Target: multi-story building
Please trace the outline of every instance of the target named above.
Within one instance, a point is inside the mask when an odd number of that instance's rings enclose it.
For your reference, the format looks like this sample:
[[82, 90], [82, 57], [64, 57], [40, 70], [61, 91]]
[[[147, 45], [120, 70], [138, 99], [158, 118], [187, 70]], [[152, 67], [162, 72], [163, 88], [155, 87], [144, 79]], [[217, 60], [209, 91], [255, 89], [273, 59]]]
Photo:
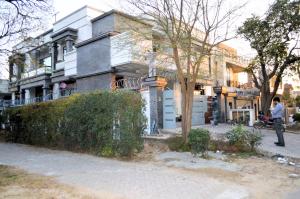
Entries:
[[[120, 88], [141, 89], [142, 86], [140, 80], [145, 77], [152, 76], [149, 74], [162, 75], [155, 69], [160, 67], [159, 61], [163, 56], [153, 52], [160, 46], [156, 39], [150, 39], [160, 37], [152, 26], [142, 20], [121, 12], [113, 10], [108, 12], [102, 12], [87, 5], [54, 23], [52, 29], [35, 38], [28, 39], [14, 47], [16, 53], [10, 57], [10, 76], [9, 89], [14, 105], [58, 98], [71, 94], [75, 91], [80, 92], [86, 92], [101, 89], [111, 89]], [[202, 67], [203, 71], [195, 88], [195, 94], [211, 96], [215, 95], [213, 87], [222, 85], [222, 92], [220, 96], [221, 109], [224, 120], [228, 117], [228, 109], [241, 108], [253, 108], [257, 105], [256, 98], [248, 92], [251, 85], [247, 76], [243, 71], [246, 66], [247, 62], [237, 55], [236, 50], [225, 45], [220, 45], [212, 56], [207, 58]], [[174, 103], [174, 117], [180, 117], [181, 112], [180, 107], [181, 100], [180, 85], [175, 78], [167, 78], [167, 88], [173, 91]], [[136, 34], [132, 27], [145, 31], [145, 35], [150, 32], [151, 37], [145, 39]], [[162, 110], [158, 110], [158, 126], [162, 127]], [[159, 103], [163, 97], [161, 92], [154, 93]], [[174, 68], [170, 62], [168, 71], [174, 72]], [[164, 52], [169, 53], [170, 49], [165, 48]]]

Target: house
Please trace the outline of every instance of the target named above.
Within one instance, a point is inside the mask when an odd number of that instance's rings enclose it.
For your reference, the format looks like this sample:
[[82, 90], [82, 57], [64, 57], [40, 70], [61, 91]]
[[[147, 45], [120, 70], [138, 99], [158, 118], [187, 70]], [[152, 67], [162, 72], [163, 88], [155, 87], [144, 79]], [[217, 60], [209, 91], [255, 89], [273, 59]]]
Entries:
[[[14, 47], [15, 53], [10, 57], [9, 68], [10, 75], [9, 90], [12, 100], [11, 105], [19, 105], [55, 99], [77, 92], [87, 92], [102, 89], [126, 89], [140, 90], [148, 103], [146, 114], [150, 124], [149, 129], [155, 126], [159, 128], [175, 128], [180, 121], [181, 109], [181, 100], [180, 85], [177, 79], [170, 77], [177, 72], [172, 61], [161, 62], [171, 50], [162, 46], [159, 39], [161, 36], [152, 25], [140, 19], [115, 10], [104, 12], [91, 7], [85, 6], [54, 23], [52, 29], [34, 38], [27, 39]], [[228, 110], [241, 108], [258, 109], [259, 103], [256, 95], [251, 92], [252, 86], [251, 81], [243, 71], [247, 64], [246, 60], [238, 56], [236, 50], [223, 44], [216, 47], [214, 54], [206, 59], [203, 64], [203, 76], [197, 80], [194, 93], [196, 101], [193, 116], [193, 125], [199, 125], [207, 122], [209, 116], [205, 115], [209, 108], [207, 104], [209, 97], [218, 94], [223, 122], [229, 118]], [[148, 39], [143, 38], [133, 30], [133, 27], [143, 31], [150, 35]], [[221, 87], [221, 92], [217, 93], [215, 87]]]

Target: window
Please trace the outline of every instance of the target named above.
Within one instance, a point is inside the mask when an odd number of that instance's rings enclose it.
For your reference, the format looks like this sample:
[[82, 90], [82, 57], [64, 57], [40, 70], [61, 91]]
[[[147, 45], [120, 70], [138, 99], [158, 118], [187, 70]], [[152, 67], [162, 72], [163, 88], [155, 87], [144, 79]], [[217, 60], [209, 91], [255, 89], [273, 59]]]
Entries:
[[51, 67], [52, 63], [51, 65], [51, 56], [50, 56], [48, 57], [47, 57], [43, 59], [40, 60], [39, 67]]

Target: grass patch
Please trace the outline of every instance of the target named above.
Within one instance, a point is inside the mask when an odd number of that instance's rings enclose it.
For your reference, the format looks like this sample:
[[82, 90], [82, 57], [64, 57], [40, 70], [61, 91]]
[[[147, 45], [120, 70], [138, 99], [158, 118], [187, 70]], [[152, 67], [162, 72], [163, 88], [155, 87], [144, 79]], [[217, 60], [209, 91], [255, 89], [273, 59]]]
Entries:
[[84, 199], [93, 198], [97, 198], [99, 197], [94, 195], [94, 194], [80, 188], [71, 187], [66, 185], [55, 182], [53, 178], [31, 174], [25, 172], [21, 170], [11, 167], [0, 165], [0, 199], [32, 199], [65, 198], [86, 198]]

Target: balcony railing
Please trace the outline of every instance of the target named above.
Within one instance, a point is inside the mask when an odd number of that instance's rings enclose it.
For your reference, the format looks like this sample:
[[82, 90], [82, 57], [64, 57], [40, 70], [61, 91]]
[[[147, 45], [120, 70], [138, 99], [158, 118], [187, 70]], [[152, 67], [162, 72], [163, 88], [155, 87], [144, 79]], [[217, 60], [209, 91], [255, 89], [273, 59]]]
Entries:
[[[49, 95], [43, 96], [26, 99], [7, 100], [0, 100], [0, 109], [4, 107], [10, 107], [21, 106], [35, 103], [55, 100], [54, 98], [55, 94], [56, 93], [50, 93]], [[56, 99], [67, 97], [71, 96], [72, 95], [78, 91], [74, 88], [71, 89], [66, 89], [62, 90], [57, 94], [55, 95], [57, 96]]]
[[245, 89], [253, 88], [253, 84], [252, 82], [244, 83], [237, 81], [227, 80], [227, 86], [230, 87], [234, 87], [238, 88]]
[[33, 77], [44, 74], [51, 74], [52, 72], [52, 71], [51, 67], [40, 67], [42, 68], [38, 68], [27, 72], [21, 74], [21, 79], [23, 79]]

